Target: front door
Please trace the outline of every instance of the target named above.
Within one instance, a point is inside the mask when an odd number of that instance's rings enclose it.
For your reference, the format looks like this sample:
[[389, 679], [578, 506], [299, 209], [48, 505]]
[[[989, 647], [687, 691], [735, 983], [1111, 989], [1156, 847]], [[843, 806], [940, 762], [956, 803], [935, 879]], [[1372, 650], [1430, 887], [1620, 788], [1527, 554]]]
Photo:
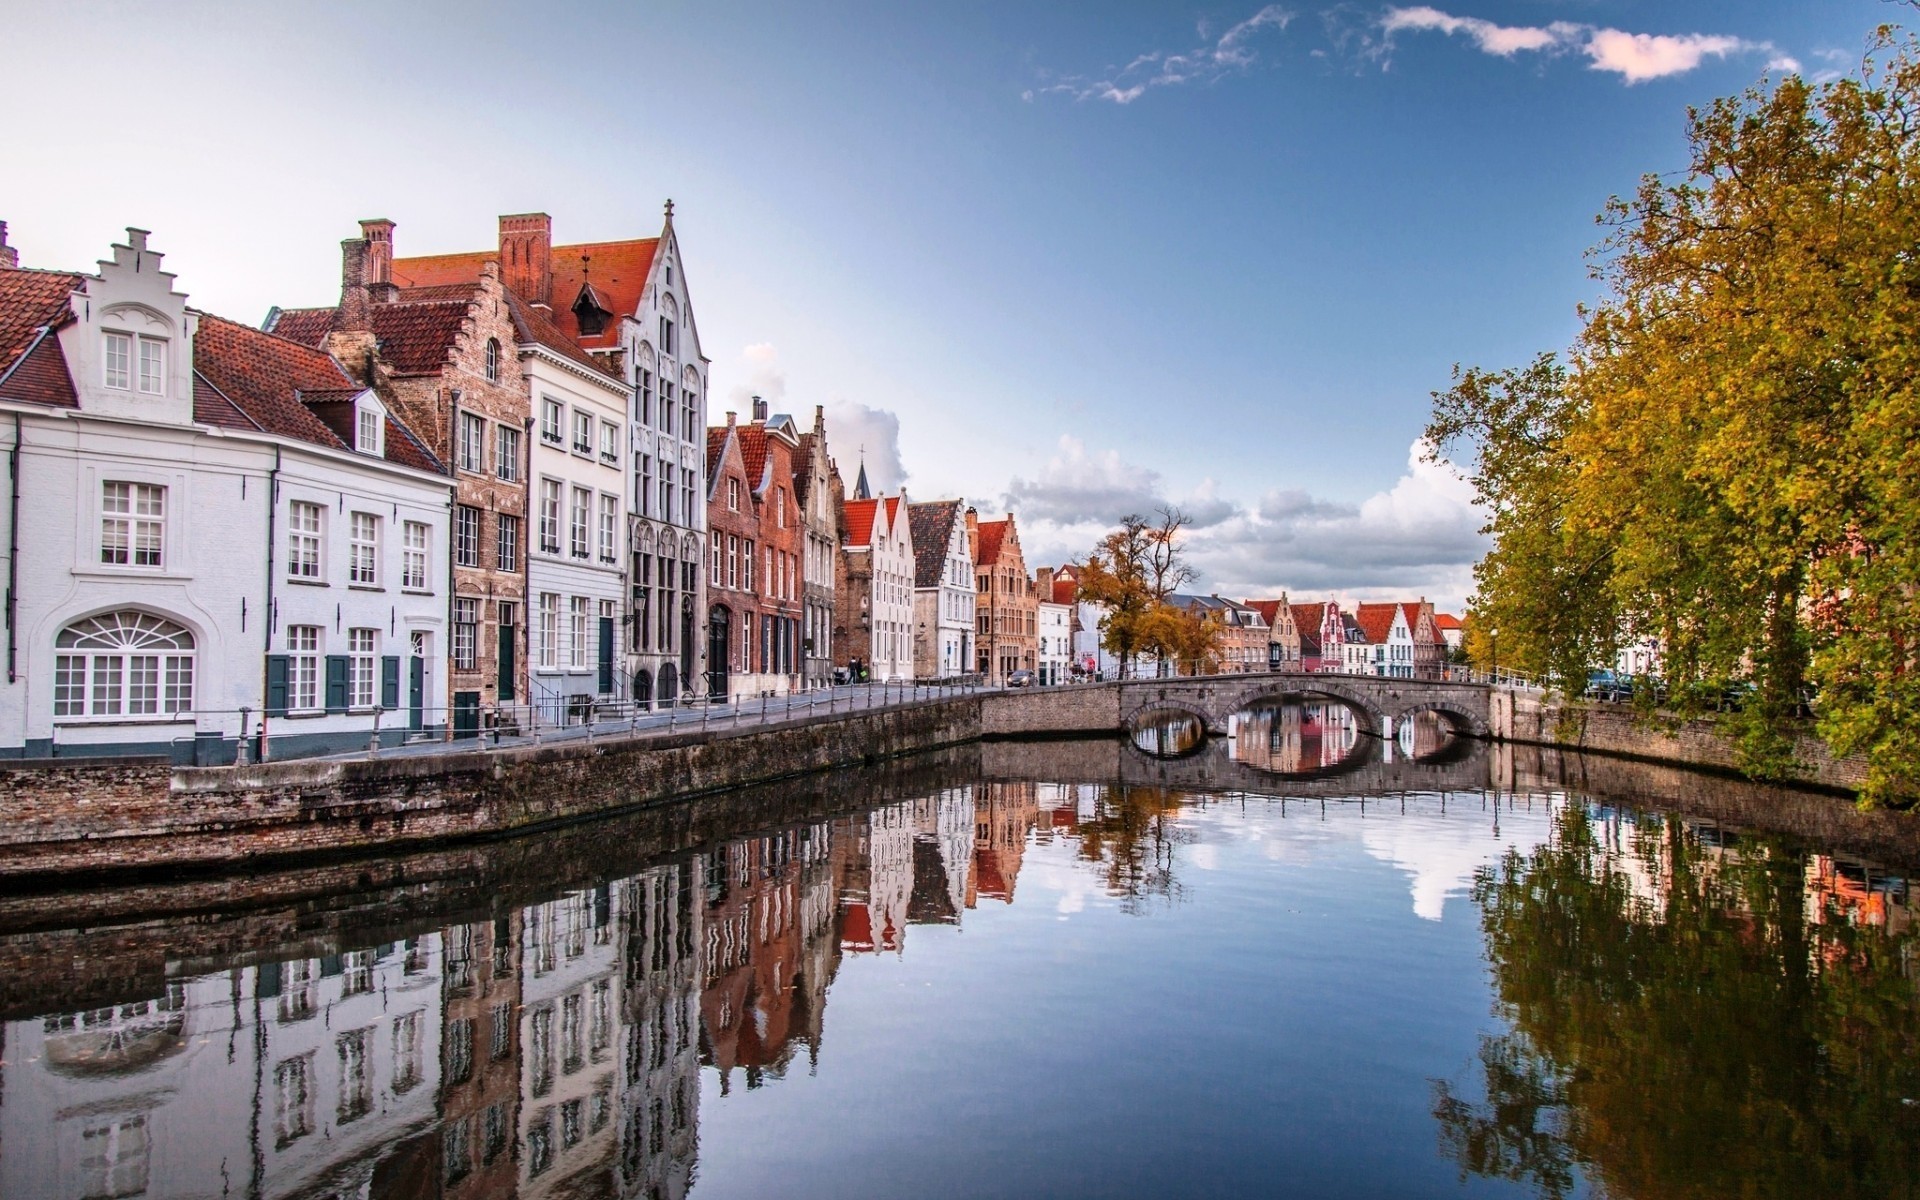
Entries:
[[728, 674], [727, 667], [730, 645], [730, 609], [715, 604], [710, 611], [709, 627], [708, 674], [708, 691], [710, 698], [723, 702], [728, 694]]
[[480, 726], [480, 693], [475, 691], [454, 692], [453, 701], [453, 734], [456, 739], [478, 737]]
[[426, 681], [426, 665], [429, 655], [428, 634], [423, 631], [414, 631], [410, 638], [411, 657], [409, 662], [408, 727], [411, 732], [420, 732], [424, 725]]

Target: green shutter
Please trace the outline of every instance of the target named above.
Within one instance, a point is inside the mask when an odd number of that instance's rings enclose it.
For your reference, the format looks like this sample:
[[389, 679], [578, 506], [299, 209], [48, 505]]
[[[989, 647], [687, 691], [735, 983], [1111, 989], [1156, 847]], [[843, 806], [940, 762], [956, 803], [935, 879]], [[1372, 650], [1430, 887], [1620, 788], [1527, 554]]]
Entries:
[[381, 707], [389, 712], [399, 709], [400, 699], [399, 683], [400, 679], [400, 658], [396, 656], [384, 656], [381, 661]]
[[611, 694], [614, 689], [613, 659], [614, 655], [614, 618], [602, 616], [599, 620], [598, 671], [598, 692], [603, 695]]
[[343, 655], [328, 655], [326, 659], [326, 710], [331, 713], [345, 712], [348, 707], [348, 681], [349, 659]]
[[266, 692], [265, 715], [272, 717], [286, 716], [288, 701], [288, 684], [289, 658], [284, 655], [268, 655], [266, 661]]

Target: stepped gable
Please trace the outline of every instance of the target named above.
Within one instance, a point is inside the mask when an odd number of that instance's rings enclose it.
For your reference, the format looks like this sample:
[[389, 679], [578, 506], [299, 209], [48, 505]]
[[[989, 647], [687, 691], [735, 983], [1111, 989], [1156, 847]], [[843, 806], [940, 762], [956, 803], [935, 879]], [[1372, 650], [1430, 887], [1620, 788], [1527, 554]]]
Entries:
[[1395, 614], [1401, 605], [1393, 603], [1383, 603], [1367, 604], [1363, 603], [1356, 606], [1354, 621], [1365, 635], [1368, 642], [1373, 645], [1385, 645], [1389, 641]]
[[75, 273], [7, 268], [0, 270], [0, 394], [8, 399], [65, 407], [77, 407], [77, 397], [56, 332], [71, 320], [71, 293], [82, 285], [83, 277]]
[[[477, 272], [472, 282], [402, 289], [390, 301], [369, 305], [368, 318], [382, 361], [397, 376], [437, 375], [465, 324], [471, 302], [479, 286]], [[338, 324], [338, 308], [277, 309], [264, 331], [274, 336], [312, 347], [322, 346]], [[580, 353], [556, 330], [545, 333], [555, 344], [555, 350], [567, 344], [569, 359]], [[590, 359], [583, 359], [597, 370], [603, 370]]]
[[959, 517], [961, 500], [944, 500], [908, 504], [908, 517], [915, 557], [915, 588], [932, 588], [940, 585], [953, 524]]
[[764, 425], [757, 423], [735, 426], [739, 438], [744, 468], [749, 483], [756, 495], [764, 496], [765, 492], [767, 464], [769, 455], [767, 434]]
[[[599, 349], [617, 348], [620, 343], [618, 319], [597, 334], [583, 335], [572, 305], [588, 283], [597, 304], [616, 318], [633, 316], [639, 310], [659, 244], [658, 237], [620, 241], [559, 245], [551, 247], [551, 322], [578, 346]], [[406, 290], [468, 282], [477, 279], [484, 263], [501, 259], [497, 248], [486, 251], [393, 259], [391, 269], [393, 282]]]
[[1010, 522], [1003, 519], [996, 521], [978, 521], [976, 528], [976, 540], [974, 558], [975, 564], [986, 564], [997, 563]]

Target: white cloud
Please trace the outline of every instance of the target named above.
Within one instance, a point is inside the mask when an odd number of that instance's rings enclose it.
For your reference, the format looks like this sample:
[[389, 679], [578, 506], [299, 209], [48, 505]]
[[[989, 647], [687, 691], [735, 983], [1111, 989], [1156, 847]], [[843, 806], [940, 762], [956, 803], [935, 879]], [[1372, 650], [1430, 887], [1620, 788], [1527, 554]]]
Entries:
[[744, 348], [740, 355], [739, 374], [746, 380], [730, 388], [728, 394], [733, 410], [744, 419], [751, 419], [751, 401], [755, 395], [767, 400], [771, 411], [782, 411], [787, 391], [787, 379], [776, 348], [770, 343], [755, 343]]
[[828, 445], [851, 494], [863, 461], [874, 494], [897, 492], [905, 483], [909, 475], [904, 467], [899, 446], [900, 422], [895, 412], [852, 402], [839, 402], [825, 405], [825, 415]]
[[1252, 68], [1259, 56], [1253, 43], [1263, 31], [1282, 32], [1293, 19], [1294, 13], [1271, 3], [1213, 39], [1203, 23], [1200, 31], [1204, 44], [1185, 52], [1150, 51], [1136, 56], [1122, 68], [1109, 68], [1104, 77], [1066, 76], [1044, 86], [1023, 91], [1023, 100], [1031, 101], [1037, 95], [1064, 95], [1078, 101], [1096, 99], [1127, 106], [1154, 88], [1191, 83], [1208, 83]]
[[1394, 34], [1402, 32], [1436, 32], [1469, 37], [1484, 53], [1509, 58], [1522, 51], [1553, 55], [1577, 53], [1587, 57], [1591, 69], [1615, 73], [1631, 84], [1692, 71], [1707, 57], [1724, 58], [1737, 54], [1764, 53], [1771, 55], [1768, 69], [1799, 70], [1797, 61], [1778, 52], [1771, 43], [1715, 34], [1646, 34], [1557, 21], [1543, 26], [1503, 26], [1480, 18], [1459, 16], [1425, 5], [1389, 8], [1379, 22], [1387, 41], [1375, 50], [1384, 53]]
[[1048, 565], [1083, 556], [1126, 513], [1149, 514], [1164, 503], [1176, 503], [1195, 518], [1186, 542], [1190, 562], [1201, 572], [1201, 588], [1237, 598], [1273, 595], [1285, 588], [1295, 599], [1334, 596], [1346, 601], [1425, 596], [1445, 608], [1458, 608], [1472, 589], [1472, 566], [1486, 550], [1482, 513], [1472, 505], [1472, 488], [1447, 465], [1424, 462], [1420, 442], [1410, 448], [1406, 471], [1391, 487], [1356, 504], [1329, 503], [1298, 489], [1274, 488], [1249, 507], [1219, 495], [1211, 479], [1181, 496], [1168, 490], [1158, 472], [1125, 462], [1116, 451], [1089, 451], [1077, 438], [1062, 437], [1055, 454], [1033, 480], [1015, 478], [1005, 499], [1020, 521], [1023, 548], [1030, 565]]

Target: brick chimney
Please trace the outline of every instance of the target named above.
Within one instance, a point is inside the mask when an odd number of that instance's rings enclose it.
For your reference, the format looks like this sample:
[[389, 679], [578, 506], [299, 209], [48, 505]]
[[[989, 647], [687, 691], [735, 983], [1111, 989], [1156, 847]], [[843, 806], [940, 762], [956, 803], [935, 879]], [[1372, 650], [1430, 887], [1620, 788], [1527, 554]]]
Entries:
[[18, 267], [18, 254], [17, 249], [7, 244], [7, 225], [5, 221], [0, 221], [0, 268], [13, 269]]
[[371, 303], [390, 303], [398, 292], [392, 280], [393, 240], [394, 222], [386, 219], [367, 219], [360, 222], [362, 237], [366, 247], [364, 260], [365, 282]]
[[499, 254], [504, 284], [527, 302], [551, 308], [552, 294], [551, 217], [543, 213], [502, 215], [499, 219]]
[[366, 331], [371, 329], [370, 304], [366, 284], [367, 280], [366, 267], [368, 244], [365, 239], [355, 238], [342, 241], [342, 269], [340, 302], [335, 322], [336, 331]]

